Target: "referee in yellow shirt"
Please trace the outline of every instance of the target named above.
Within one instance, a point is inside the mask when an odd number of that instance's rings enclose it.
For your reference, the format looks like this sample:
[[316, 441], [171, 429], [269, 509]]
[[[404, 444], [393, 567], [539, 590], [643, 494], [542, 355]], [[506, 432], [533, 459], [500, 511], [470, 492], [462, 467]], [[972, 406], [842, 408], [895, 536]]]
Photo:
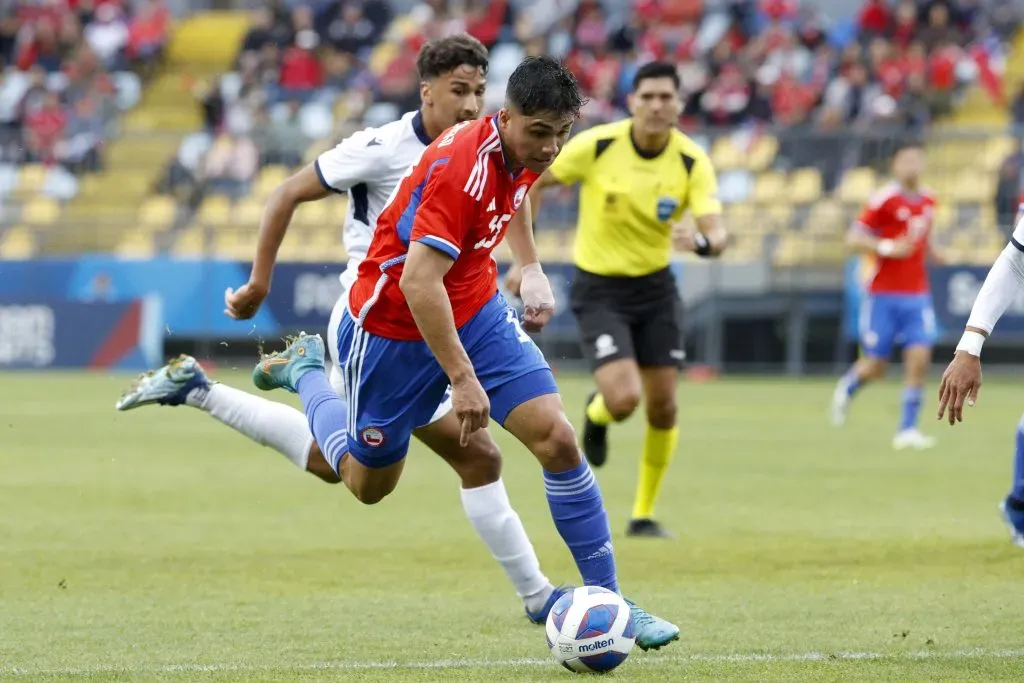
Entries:
[[[580, 206], [574, 252], [576, 271], [571, 291], [571, 303], [582, 337], [583, 350], [593, 365], [597, 389], [586, 406], [582, 448], [591, 464], [601, 467], [608, 456], [607, 427], [629, 417], [645, 398], [647, 423], [636, 497], [627, 536], [669, 537], [654, 517], [654, 507], [663, 478], [678, 441], [676, 390], [680, 364], [684, 357], [681, 329], [681, 302], [669, 264], [672, 248], [708, 257], [719, 255], [726, 245], [715, 173], [706, 152], [675, 127], [683, 105], [679, 95], [680, 81], [674, 64], [653, 61], [638, 69], [629, 98], [630, 119], [591, 128], [569, 140], [551, 166], [529, 192], [534, 216], [538, 214], [543, 187], [581, 183]], [[681, 222], [687, 209], [697, 224]]]

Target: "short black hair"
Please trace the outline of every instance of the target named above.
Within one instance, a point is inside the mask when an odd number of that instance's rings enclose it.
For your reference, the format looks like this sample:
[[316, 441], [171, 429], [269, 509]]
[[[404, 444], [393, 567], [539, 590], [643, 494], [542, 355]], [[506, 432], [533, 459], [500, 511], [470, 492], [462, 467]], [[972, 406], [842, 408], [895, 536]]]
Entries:
[[578, 82], [570, 70], [554, 58], [547, 56], [533, 56], [525, 59], [518, 65], [509, 78], [506, 90], [506, 101], [524, 115], [531, 116], [543, 113], [550, 113], [559, 116], [571, 115], [575, 119], [588, 101], [582, 94]]
[[647, 79], [668, 78], [672, 80], [677, 91], [681, 88], [681, 80], [675, 65], [671, 63], [662, 61], [651, 61], [639, 67], [632, 80], [632, 91], [635, 92], [639, 87], [642, 81]]
[[420, 80], [429, 80], [451, 72], [463, 65], [480, 68], [486, 74], [489, 63], [488, 50], [479, 40], [465, 33], [461, 33], [428, 42], [421, 49], [418, 55], [416, 65]]

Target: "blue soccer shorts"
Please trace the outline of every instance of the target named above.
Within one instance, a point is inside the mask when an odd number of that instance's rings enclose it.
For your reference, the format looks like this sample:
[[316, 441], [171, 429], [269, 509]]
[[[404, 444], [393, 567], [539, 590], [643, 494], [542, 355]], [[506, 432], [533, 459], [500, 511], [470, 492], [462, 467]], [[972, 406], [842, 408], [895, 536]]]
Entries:
[[873, 294], [866, 297], [861, 306], [860, 317], [860, 339], [864, 354], [869, 357], [888, 360], [895, 344], [900, 344], [905, 348], [915, 346], [933, 346], [936, 335], [935, 315], [930, 295]]
[[[429, 422], [445, 395], [450, 382], [425, 342], [391, 340], [366, 332], [347, 311], [338, 329], [338, 351], [348, 404], [348, 422], [350, 455], [367, 467], [380, 468], [396, 463], [405, 457], [413, 431]], [[502, 425], [514, 408], [534, 398], [558, 392], [550, 367], [537, 346], [523, 330], [517, 312], [497, 293], [476, 315], [459, 330], [459, 337], [473, 365], [475, 372], [491, 403], [490, 417]]]

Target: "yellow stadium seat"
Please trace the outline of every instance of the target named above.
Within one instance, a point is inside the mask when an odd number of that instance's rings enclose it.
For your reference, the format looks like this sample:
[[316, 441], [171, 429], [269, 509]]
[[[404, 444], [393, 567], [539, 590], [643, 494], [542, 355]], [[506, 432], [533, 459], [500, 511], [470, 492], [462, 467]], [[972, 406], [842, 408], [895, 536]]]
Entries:
[[799, 168], [790, 175], [789, 194], [792, 201], [797, 204], [808, 204], [816, 201], [821, 197], [822, 189], [822, 182], [820, 174], [816, 168]]
[[218, 258], [233, 260], [251, 261], [255, 252], [255, 235], [251, 231], [228, 228], [219, 230], [214, 234], [211, 247], [214, 256]]
[[367, 64], [369, 71], [376, 76], [380, 76], [384, 74], [390, 64], [400, 53], [398, 46], [390, 43], [379, 43], [372, 51]]
[[790, 225], [794, 211], [792, 204], [783, 201], [768, 205], [765, 211], [769, 219], [766, 224], [776, 230], [784, 230]]
[[204, 228], [200, 226], [193, 225], [178, 234], [170, 251], [172, 255], [179, 257], [198, 258], [203, 256], [207, 252], [206, 243], [206, 236]]
[[752, 148], [747, 155], [746, 162], [746, 166], [752, 171], [757, 172], [761, 172], [768, 168], [774, 161], [777, 154], [779, 145], [776, 137], [769, 135], [764, 135], [757, 140]]
[[846, 213], [841, 205], [833, 201], [822, 200], [813, 205], [804, 227], [804, 232], [816, 236], [844, 236], [848, 225]]
[[269, 165], [262, 168], [256, 181], [253, 194], [258, 198], [264, 199], [270, 195], [272, 191], [288, 177], [288, 169], [281, 165]]
[[238, 226], [247, 227], [258, 228], [263, 214], [265, 203], [255, 197], [247, 197], [238, 202], [233, 209], [233, 223]]
[[956, 215], [955, 205], [951, 202], [947, 201], [941, 201], [941, 197], [936, 207], [933, 223], [933, 230], [938, 234], [944, 233], [954, 226]]
[[60, 205], [55, 201], [41, 197], [36, 197], [29, 200], [23, 208], [22, 214], [22, 218], [24, 222], [34, 225], [49, 225], [55, 223], [58, 219], [60, 215]]
[[11, 260], [25, 260], [30, 259], [35, 255], [36, 245], [33, 231], [24, 226], [16, 226], [8, 229], [0, 235], [0, 257]]
[[836, 194], [839, 200], [846, 203], [863, 204], [867, 202], [878, 183], [875, 173], [870, 167], [859, 167], [850, 170], [845, 173]]
[[199, 208], [197, 215], [197, 219], [201, 224], [209, 226], [216, 226], [225, 225], [233, 220], [232, 213], [232, 205], [228, 198], [221, 196], [210, 196], [205, 199]]
[[726, 204], [723, 210], [723, 218], [728, 230], [734, 230], [742, 232], [749, 232], [754, 230], [757, 222], [755, 209], [754, 205], [747, 203]]
[[776, 171], [769, 171], [760, 174], [756, 177], [753, 195], [754, 201], [761, 204], [767, 204], [777, 202], [786, 195], [786, 177], [784, 173]]
[[713, 167], [719, 172], [741, 168], [745, 166], [745, 157], [744, 152], [737, 147], [729, 136], [722, 136], [715, 140], [712, 146], [710, 155]]
[[21, 167], [19, 175], [18, 192], [24, 194], [36, 194], [41, 192], [48, 171], [46, 167], [40, 164], [28, 164]]
[[1008, 136], [992, 137], [986, 143], [981, 159], [981, 169], [991, 172], [996, 171], [1006, 159], [1020, 144], [1013, 138]]
[[172, 224], [176, 215], [176, 204], [173, 198], [165, 196], [148, 197], [139, 208], [138, 221], [141, 226], [156, 229], [164, 229]]
[[778, 243], [773, 255], [773, 261], [776, 266], [783, 267], [790, 267], [804, 263], [808, 260], [809, 252], [808, 246], [810, 241], [806, 238], [798, 235], [787, 235]]
[[299, 206], [293, 215], [292, 224], [321, 228], [341, 227], [334, 224], [326, 201], [307, 202]]
[[152, 233], [142, 230], [129, 230], [122, 238], [118, 244], [116, 250], [117, 255], [123, 258], [140, 259], [150, 258], [154, 255], [155, 251], [154, 239]]
[[991, 204], [994, 199], [997, 187], [998, 179], [995, 173], [981, 171], [977, 169], [965, 169], [959, 173], [956, 179], [955, 189], [952, 195], [956, 201], [979, 202], [985, 204]]

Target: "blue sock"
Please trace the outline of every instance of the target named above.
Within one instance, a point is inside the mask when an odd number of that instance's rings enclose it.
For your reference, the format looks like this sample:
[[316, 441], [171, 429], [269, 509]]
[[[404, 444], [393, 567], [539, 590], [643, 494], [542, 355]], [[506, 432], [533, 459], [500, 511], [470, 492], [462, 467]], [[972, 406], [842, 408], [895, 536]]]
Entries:
[[1017, 428], [1016, 435], [1015, 456], [1013, 472], [1013, 485], [1011, 491], [1010, 496], [1018, 501], [1024, 503], [1024, 419], [1023, 417]]
[[862, 386], [862, 382], [855, 372], [854, 368], [850, 368], [840, 381], [844, 387], [848, 398], [852, 398], [857, 391]]
[[609, 524], [599, 486], [585, 458], [580, 465], [570, 471], [555, 473], [544, 470], [544, 479], [547, 498], [555, 526], [572, 553], [584, 585], [599, 586], [618, 593], [615, 559]]
[[301, 376], [295, 385], [300, 397], [312, 432], [325, 458], [336, 472], [343, 455], [348, 452], [347, 438], [348, 404], [331, 386], [325, 373], [321, 370], [310, 370]]
[[905, 387], [903, 393], [901, 418], [899, 431], [902, 431], [916, 428], [923, 397], [923, 387]]

